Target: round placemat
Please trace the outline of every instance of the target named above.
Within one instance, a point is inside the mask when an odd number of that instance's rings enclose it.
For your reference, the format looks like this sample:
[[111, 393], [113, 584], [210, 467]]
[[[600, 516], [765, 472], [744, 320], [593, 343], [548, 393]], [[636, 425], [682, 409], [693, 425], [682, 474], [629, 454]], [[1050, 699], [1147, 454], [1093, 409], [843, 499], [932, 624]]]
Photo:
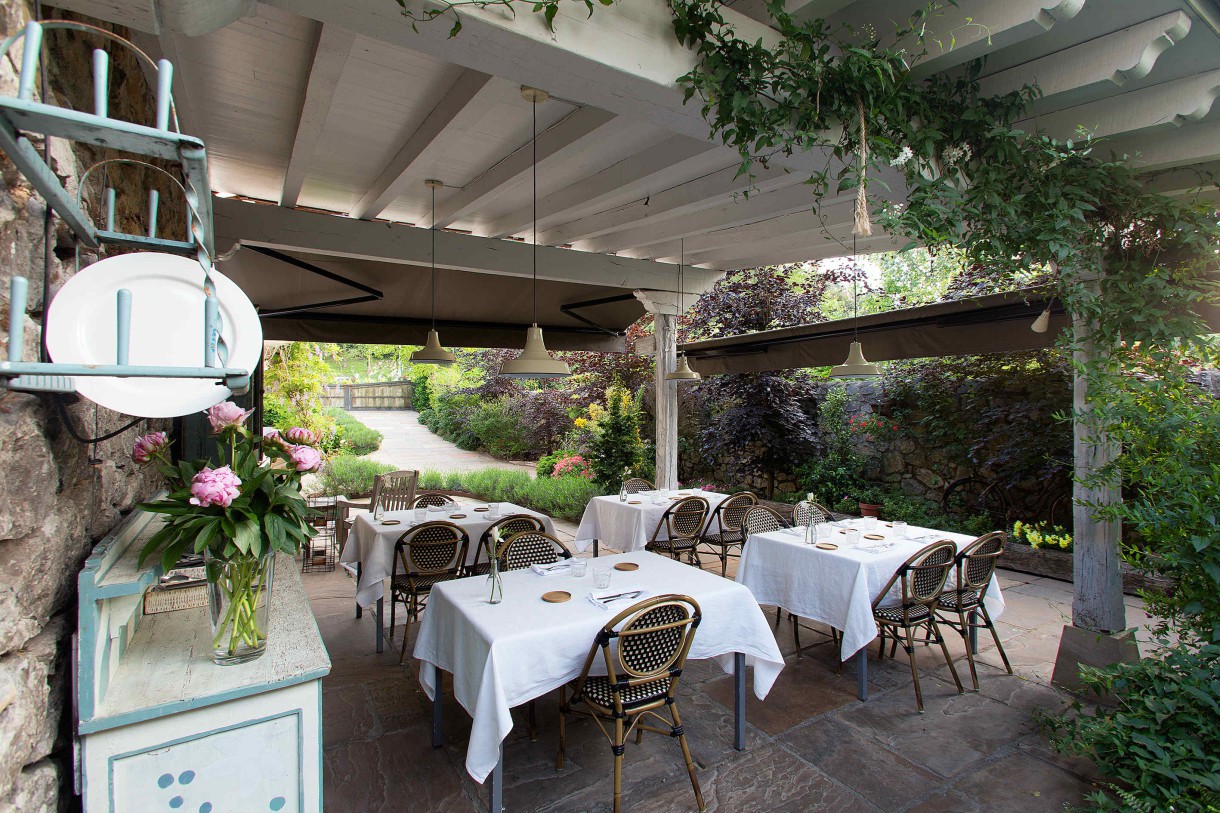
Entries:
[[837, 550], [839, 546], [833, 543], [821, 542], [820, 543], [816, 543], [815, 547], [820, 549], [827, 550]]
[[386, 526], [393, 526], [401, 524], [401, 520], [393, 519], [388, 520], [384, 520], [380, 521], [380, 524]]
[[614, 565], [614, 570], [625, 571], [634, 571], [639, 569], [639, 565], [637, 563], [629, 562], [622, 562]]
[[641, 501], [637, 500], [632, 500], [634, 501], [628, 501], [627, 504], [632, 505], [637, 505], [641, 504]]
[[863, 537], [864, 539], [875, 540], [883, 540], [885, 537], [879, 534], [864, 534]]
[[549, 603], [562, 603], [571, 600], [571, 593], [567, 591], [550, 591], [541, 596], [542, 600]]
[[463, 513], [457, 513], [449, 515], [449, 519], [459, 519], [466, 518], [467, 515]]
[[485, 507], [477, 507], [473, 509], [476, 512], [485, 512], [489, 511], [489, 508]]

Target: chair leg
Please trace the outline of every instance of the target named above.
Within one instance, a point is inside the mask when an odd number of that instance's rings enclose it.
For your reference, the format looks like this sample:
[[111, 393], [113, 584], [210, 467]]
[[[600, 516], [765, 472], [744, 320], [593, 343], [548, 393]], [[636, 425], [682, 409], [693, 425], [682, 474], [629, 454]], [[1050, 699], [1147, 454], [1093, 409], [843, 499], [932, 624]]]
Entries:
[[722, 548], [720, 556], [722, 567], [722, 577], [727, 577], [727, 561], [728, 557], [727, 548]]
[[878, 629], [879, 633], [878, 637], [879, 647], [878, 660], [883, 660], [885, 656], [886, 635], [884, 626], [879, 624]]
[[798, 617], [794, 614], [790, 614], [791, 623], [796, 649], [797, 659], [802, 659], [802, 652], [799, 634], [799, 630]]
[[906, 642], [905, 649], [909, 658], [917, 704], [917, 708], [920, 714], [924, 713], [924, 709], [917, 665], [916, 666], [913, 628], [906, 626], [905, 631]]
[[566, 744], [566, 729], [565, 688], [561, 686], [559, 689], [559, 743], [556, 758], [556, 771], [562, 770], [564, 763]]
[[780, 625], [782, 621], [783, 615], [783, 609], [777, 606], [776, 611], [775, 631], [777, 632]]
[[[962, 636], [974, 691], [979, 691], [979, 685], [973, 651], [970, 642], [970, 624], [972, 623], [965, 612], [959, 608], [958, 613], [960, 626], [959, 630]], [[969, 617], [972, 618], [973, 614]]]
[[642, 744], [643, 735], [644, 731], [643, 727], [637, 725], [636, 732], [636, 745]]
[[392, 589], [390, 599], [390, 619], [391, 623], [388, 636], [389, 640], [393, 640], [394, 635], [396, 612], [396, 597]]
[[416, 611], [416, 596], [413, 594], [409, 594], [409, 602], [405, 616], [402, 648], [400, 656], [400, 666], [405, 665], [406, 658], [409, 639], [409, 632], [412, 619]]
[[1012, 675], [1013, 671], [998, 635], [998, 631], [990, 618], [989, 614], [984, 605], [980, 603], [977, 610], [981, 615], [995, 642], [997, 650], [1001, 657], [1008, 674]]
[[696, 798], [698, 809], [701, 813], [707, 809], [704, 801], [696, 771], [686, 738], [682, 726], [676, 704], [669, 706], [674, 724], [674, 731], [678, 732], [677, 737]]
[[[959, 694], [963, 693], [964, 689], [948, 651], [945, 641], [934, 614], [927, 620], [933, 635], [940, 646], [957, 688]], [[969, 645], [966, 650], [969, 652]], [[971, 659], [971, 664], [973, 667], [973, 662]]]
[[527, 710], [530, 738], [531, 742], [536, 742], [538, 738], [536, 715], [536, 705], [534, 700], [530, 700], [527, 704]]
[[614, 759], [613, 780], [613, 813], [621, 813], [622, 765], [625, 741], [624, 730], [624, 723], [622, 718], [616, 718], [615, 723], [615, 728], [613, 744]]

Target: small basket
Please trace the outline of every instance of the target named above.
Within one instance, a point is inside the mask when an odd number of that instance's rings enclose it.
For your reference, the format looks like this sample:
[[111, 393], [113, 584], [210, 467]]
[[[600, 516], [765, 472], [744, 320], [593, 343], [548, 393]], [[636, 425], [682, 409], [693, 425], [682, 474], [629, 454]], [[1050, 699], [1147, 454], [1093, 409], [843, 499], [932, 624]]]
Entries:
[[207, 605], [207, 583], [183, 587], [164, 588], [159, 586], [149, 588], [144, 595], [144, 604], [143, 613], [147, 615], [200, 607]]

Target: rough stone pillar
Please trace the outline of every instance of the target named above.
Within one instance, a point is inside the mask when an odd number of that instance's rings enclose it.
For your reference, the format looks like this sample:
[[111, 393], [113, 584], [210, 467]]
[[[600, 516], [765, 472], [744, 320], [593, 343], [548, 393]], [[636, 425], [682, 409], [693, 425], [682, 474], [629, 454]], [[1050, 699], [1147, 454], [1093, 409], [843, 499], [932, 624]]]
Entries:
[[675, 369], [677, 347], [676, 324], [677, 305], [671, 292], [636, 291], [635, 295], [654, 316], [654, 375], [656, 399], [656, 470], [655, 481], [658, 488], [677, 488], [678, 481], [677, 470], [678, 424], [677, 382], [665, 380], [665, 376]]

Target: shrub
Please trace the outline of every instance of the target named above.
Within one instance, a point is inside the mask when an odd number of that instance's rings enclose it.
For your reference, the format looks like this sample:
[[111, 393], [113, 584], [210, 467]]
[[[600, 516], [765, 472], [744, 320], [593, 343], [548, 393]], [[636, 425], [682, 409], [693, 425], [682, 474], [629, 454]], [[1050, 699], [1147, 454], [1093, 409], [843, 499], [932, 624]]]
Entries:
[[634, 473], [643, 460], [644, 452], [639, 430], [639, 419], [642, 410], [638, 394], [635, 398], [624, 388], [615, 385], [606, 391], [606, 406], [603, 411], [590, 407], [590, 415], [596, 426], [594, 432], [590, 459], [596, 482], [605, 490], [616, 490], [624, 477]]
[[1048, 527], [1048, 523], [1044, 522], [1029, 524], [1018, 521], [1013, 524], [1010, 537], [1013, 541], [1028, 544], [1035, 548], [1051, 549], [1067, 551], [1071, 551], [1073, 544], [1073, 536], [1064, 529], [1058, 526]]
[[593, 479], [593, 472], [587, 460], [578, 454], [560, 459], [555, 465], [552, 474], [554, 478], [573, 476], [588, 479]]
[[1180, 643], [1162, 656], [1102, 669], [1081, 667], [1082, 683], [1100, 694], [1112, 693], [1119, 700], [1116, 708], [1097, 707], [1088, 714], [1078, 700], [1071, 707], [1073, 714], [1064, 716], [1040, 715], [1040, 721], [1052, 736], [1052, 744], [1058, 751], [1090, 757], [1106, 776], [1116, 779], [1112, 795], [1099, 791], [1089, 798], [1099, 811], [1191, 811], [1220, 812], [1220, 645], [1208, 643], [1195, 648]]
[[818, 500], [829, 507], [835, 507], [846, 498], [854, 498], [861, 483], [860, 473], [862, 464], [854, 444], [852, 429], [848, 414], [850, 397], [845, 386], [837, 385], [828, 389], [818, 411], [818, 425], [820, 454], [805, 464], [799, 471], [799, 480], [802, 485], [801, 491], [812, 492]]
[[498, 468], [487, 468], [468, 472], [444, 472], [426, 471], [420, 474], [420, 488], [443, 489], [468, 492], [480, 499], [491, 502], [511, 502], [560, 519], [575, 521], [580, 518], [588, 502], [600, 492], [595, 483], [582, 477], [532, 478], [524, 471]]
[[577, 454], [577, 452], [567, 449], [559, 449], [549, 454], [543, 455], [538, 461], [536, 469], [536, 475], [540, 478], [548, 477], [552, 476], [555, 464], [560, 459]]
[[345, 454], [358, 455], [365, 455], [375, 451], [379, 448], [383, 439], [382, 433], [369, 427], [342, 409], [331, 407], [326, 410], [326, 414], [336, 422], [339, 446]]
[[395, 466], [351, 455], [342, 454], [329, 457], [320, 474], [321, 494], [328, 496], [343, 495], [353, 497], [366, 494], [372, 491], [375, 476], [395, 470]]
[[530, 450], [527, 440], [527, 429], [517, 412], [511, 408], [507, 398], [481, 403], [472, 410], [468, 419], [469, 431], [477, 438], [478, 446], [492, 456], [502, 459], [519, 459], [526, 456]]

